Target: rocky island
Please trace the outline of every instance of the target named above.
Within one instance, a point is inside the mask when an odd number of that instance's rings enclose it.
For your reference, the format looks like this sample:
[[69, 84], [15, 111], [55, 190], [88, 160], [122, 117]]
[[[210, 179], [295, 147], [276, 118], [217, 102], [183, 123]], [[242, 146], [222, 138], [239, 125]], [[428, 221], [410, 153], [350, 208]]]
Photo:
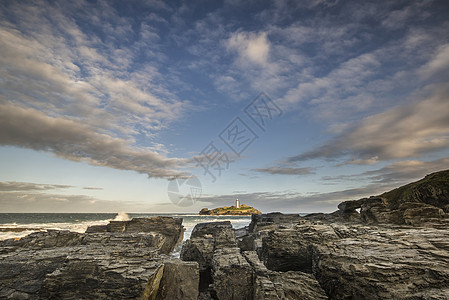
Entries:
[[249, 226], [236, 230], [229, 221], [202, 223], [196, 225], [187, 241], [183, 244], [179, 259], [167, 255], [182, 238], [182, 219], [163, 217], [111, 222], [107, 225], [91, 227], [83, 234], [64, 231], [39, 232], [18, 240], [0, 241], [0, 299], [225, 299], [330, 299], [334, 300], [353, 299], [397, 299], [404, 300], [427, 299], [449, 299], [449, 170], [427, 175], [421, 180], [378, 196], [340, 203], [336, 212], [329, 214], [314, 214], [308, 215], [273, 213], [252, 215]]
[[235, 206], [223, 207], [217, 208], [210, 210], [208, 208], [204, 208], [198, 213], [201, 215], [230, 215], [245, 216], [249, 216], [253, 214], [261, 214], [261, 212], [253, 207], [242, 204], [240, 205], [237, 198]]

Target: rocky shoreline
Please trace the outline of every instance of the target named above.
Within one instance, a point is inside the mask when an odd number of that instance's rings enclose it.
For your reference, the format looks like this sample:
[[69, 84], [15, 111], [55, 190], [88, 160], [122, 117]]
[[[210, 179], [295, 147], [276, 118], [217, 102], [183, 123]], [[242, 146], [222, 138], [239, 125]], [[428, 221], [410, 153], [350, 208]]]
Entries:
[[448, 222], [449, 186], [445, 184], [449, 176], [449, 170], [430, 175], [421, 181], [393, 191], [394, 197], [387, 193], [379, 196], [340, 203], [338, 211], [330, 214], [313, 214], [303, 217], [297, 214], [270, 213], [252, 216], [250, 226], [237, 230], [233, 229], [230, 222], [197, 223], [190, 237], [183, 245], [179, 260], [168, 255], [182, 239], [183, 230], [182, 219], [163, 217], [125, 221], [114, 221], [107, 225], [90, 227], [84, 234], [62, 231], [52, 231], [35, 233], [19, 240], [0, 241], [0, 299], [252, 299], [445, 299], [449, 299], [449, 233]]

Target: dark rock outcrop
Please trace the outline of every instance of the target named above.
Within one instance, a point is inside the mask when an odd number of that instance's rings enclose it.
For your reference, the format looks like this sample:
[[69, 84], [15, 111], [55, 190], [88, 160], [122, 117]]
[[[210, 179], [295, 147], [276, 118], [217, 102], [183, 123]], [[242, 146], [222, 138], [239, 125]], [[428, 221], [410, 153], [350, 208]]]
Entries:
[[[67, 231], [52, 231], [35, 233], [18, 240], [8, 240], [0, 242], [0, 299], [155, 299], [159, 293], [159, 299], [183, 299], [189, 295], [194, 299], [197, 295], [198, 280], [195, 281], [195, 271], [198, 275], [198, 264], [179, 261], [176, 263], [163, 254], [173, 250], [176, 241], [181, 237], [183, 230], [180, 220], [169, 218], [146, 219], [125, 222], [124, 230], [80, 234]], [[184, 287], [177, 287], [171, 294], [162, 288], [174, 281], [173, 272], [182, 272], [191, 274], [186, 278]], [[169, 230], [166, 236], [162, 229], [165, 222]], [[120, 223], [114, 223], [113, 228], [119, 228]], [[138, 230], [137, 224], [142, 224], [142, 231]], [[154, 224], [154, 232], [149, 224]], [[180, 293], [184, 296], [176, 298]], [[167, 270], [163, 270], [167, 263]], [[178, 236], [174, 235], [178, 231]]]
[[253, 291], [254, 279], [254, 272], [250, 265], [242, 255], [239, 248], [223, 248], [215, 250], [212, 262], [212, 269], [213, 289], [214, 293], [218, 299], [238, 299], [247, 300], [254, 299]]
[[99, 233], [103, 232], [120, 233], [160, 233], [164, 240], [157, 248], [159, 248], [161, 253], [170, 253], [178, 243], [182, 241], [183, 235], [182, 218], [160, 217], [155, 217], [151, 218], [134, 218], [128, 221], [110, 221], [108, 225], [92, 226], [87, 229], [85, 233]]
[[[326, 299], [325, 293], [311, 274], [307, 274], [300, 271], [281, 272], [271, 271], [262, 263], [256, 251], [246, 251], [241, 248], [237, 247], [235, 235], [229, 234], [230, 223], [218, 222], [212, 223], [198, 224], [192, 233], [192, 238], [185, 243], [181, 252], [181, 259], [189, 261], [193, 260], [198, 262], [200, 267], [200, 299], [322, 299]], [[258, 244], [262, 245], [261, 236], [257, 228], [264, 230], [264, 236], [270, 234], [277, 225], [286, 230], [300, 220], [299, 215], [284, 215], [276, 213], [269, 216], [265, 215], [260, 218], [254, 215], [251, 227], [253, 232], [248, 233], [248, 229], [239, 231], [240, 235], [251, 234], [254, 240], [258, 240]], [[278, 251], [285, 241], [278, 242]], [[291, 263], [293, 258], [291, 256], [286, 259]], [[309, 265], [312, 259], [308, 259]], [[276, 221], [281, 223], [276, 225]]]
[[199, 285], [199, 270], [197, 262], [186, 262], [176, 259], [175, 259], [164, 262], [163, 273], [160, 283], [160, 285], [156, 299], [165, 299], [194, 300], [198, 299], [199, 291], [198, 289]]
[[[385, 193], [379, 196], [374, 196], [357, 200], [341, 202], [338, 206], [339, 211], [332, 214], [322, 214], [321, 220], [326, 221], [334, 221], [343, 222], [348, 221], [355, 222], [362, 221], [369, 224], [395, 224], [399, 225], [403, 224], [415, 226], [438, 227], [446, 228], [449, 224], [449, 189], [449, 170], [427, 175], [424, 179], [417, 181]], [[318, 220], [318, 216], [314, 215], [306, 217], [310, 220]], [[356, 210], [361, 210], [359, 215]]]

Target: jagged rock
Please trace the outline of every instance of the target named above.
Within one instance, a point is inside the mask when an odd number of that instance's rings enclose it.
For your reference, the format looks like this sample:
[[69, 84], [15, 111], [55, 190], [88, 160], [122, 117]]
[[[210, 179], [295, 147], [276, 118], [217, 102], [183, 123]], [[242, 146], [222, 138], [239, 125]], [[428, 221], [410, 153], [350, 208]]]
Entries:
[[185, 261], [197, 261], [202, 272], [212, 267], [212, 260], [214, 252], [217, 249], [227, 247], [236, 247], [236, 242], [235, 233], [230, 222], [228, 220], [223, 222], [218, 222], [200, 223], [195, 226], [191, 234], [191, 238], [184, 243], [180, 255], [181, 259]]
[[161, 253], [170, 253], [178, 243], [182, 241], [183, 237], [183, 233], [182, 218], [160, 217], [155, 217], [151, 218], [133, 218], [132, 220], [124, 221], [111, 221], [106, 225], [101, 225], [91, 226], [87, 228], [86, 233], [106, 232], [123, 233], [132, 233], [143, 232], [160, 233], [165, 237], [165, 241], [160, 249]]
[[404, 227], [378, 227], [354, 225], [350, 230], [356, 230], [358, 234], [324, 243], [318, 243], [313, 247], [313, 273], [331, 299], [449, 299], [449, 292], [447, 288], [449, 281], [449, 235], [447, 230], [428, 228], [424, 230]]
[[[332, 214], [324, 214], [305, 217], [310, 220], [320, 220], [329, 222], [342, 221], [346, 220], [334, 218], [339, 212], [342, 217], [344, 213], [353, 212], [360, 207], [360, 212], [361, 220], [369, 224], [406, 224], [415, 226], [438, 227], [443, 227], [449, 223], [449, 195], [449, 170], [429, 174], [423, 179], [406, 185], [385, 193], [379, 196], [350, 201], [344, 201], [338, 205], [339, 211]], [[356, 218], [345, 218], [352, 222], [356, 222], [361, 221]]]
[[356, 209], [360, 209], [363, 203], [364, 198], [359, 200], [351, 201], [346, 201], [342, 202], [338, 205], [338, 209], [341, 211], [346, 212], [351, 211], [355, 211]]
[[281, 226], [290, 226], [299, 223], [302, 219], [299, 214], [284, 214], [277, 212], [273, 213], [264, 214], [256, 215], [251, 215], [251, 222], [249, 226], [249, 233], [272, 230]]
[[401, 211], [395, 210], [390, 210], [388, 207], [387, 199], [380, 197], [372, 197], [370, 198], [361, 199], [363, 200], [360, 213], [363, 221], [370, 224], [374, 224], [379, 223], [384, 224], [388, 223], [395, 224], [403, 224], [404, 222]]
[[[88, 247], [83, 247], [74, 251], [69, 251], [63, 266], [46, 275], [43, 285], [39, 293], [39, 298], [44, 299], [68, 299], [72, 298], [79, 299], [134, 298], [139, 298], [144, 294], [146, 285], [157, 277], [163, 266], [163, 262], [154, 249], [150, 248], [135, 248], [136, 245], [128, 245], [127, 246], [119, 245], [109, 245], [106, 250], [102, 245], [91, 245]], [[157, 293], [159, 286], [157, 285], [152, 291], [148, 292], [149, 295]], [[111, 256], [115, 257], [111, 262]]]
[[428, 222], [435, 223], [441, 220], [445, 215], [443, 209], [430, 205], [423, 203], [405, 203], [400, 206], [400, 208], [403, 212], [403, 218], [405, 223], [409, 225], [417, 226], [421, 226]]
[[269, 277], [272, 281], [277, 289], [278, 290], [282, 289], [282, 296], [277, 299], [285, 299], [294, 300], [298, 299], [309, 300], [328, 299], [326, 294], [312, 274], [307, 274], [302, 272], [296, 271], [290, 271], [286, 272], [271, 272]]
[[213, 238], [193, 238], [195, 239], [190, 239], [184, 242], [180, 255], [180, 258], [185, 261], [196, 261], [199, 265], [200, 271], [204, 271], [211, 268], [212, 264], [212, 260], [214, 251], [215, 251], [215, 247]]
[[157, 299], [184, 300], [197, 300], [199, 295], [198, 285], [199, 287], [199, 272], [198, 263], [194, 262], [184, 262], [177, 259], [164, 262], [163, 275], [160, 284], [159, 290], [157, 295]]
[[330, 226], [306, 223], [287, 229], [280, 229], [270, 232], [267, 236], [263, 238], [262, 248], [259, 255], [266, 267], [271, 270], [278, 271], [295, 271], [312, 272], [312, 250], [311, 246], [315, 244], [330, 240], [336, 239], [339, 237]]
[[229, 220], [224, 222], [218, 222], [200, 223], [196, 225], [192, 231], [190, 239], [184, 242], [180, 255], [180, 258], [185, 261], [195, 261], [199, 263], [200, 282], [199, 289], [201, 293], [201, 297], [206, 297], [205, 294], [210, 292], [209, 286], [212, 282], [213, 257], [217, 249], [221, 249], [229, 247], [237, 247], [235, 233]]
[[253, 299], [254, 272], [249, 264], [241, 254], [239, 248], [222, 248], [215, 251], [212, 264], [213, 288], [216, 294], [217, 299], [221, 300], [230, 299]]
[[247, 229], [245, 229], [246, 233], [244, 232], [240, 233], [237, 239], [238, 246], [244, 251], [249, 251], [254, 250], [258, 251], [262, 246], [262, 239], [272, 230], [279, 228], [288, 228], [293, 226], [303, 221], [302, 217], [299, 216], [299, 214], [284, 214], [276, 212], [274, 213], [256, 215], [252, 215], [251, 222]]
[[191, 239], [197, 238], [212, 237], [214, 241], [214, 248], [231, 247], [236, 247], [236, 240], [235, 233], [233, 229], [230, 221], [224, 221], [222, 222], [214, 222], [200, 223], [195, 226], [191, 234]]
[[160, 253], [173, 248], [173, 240], [178, 240], [182, 232], [182, 226], [180, 222], [167, 220], [150, 222], [138, 221], [147, 224], [152, 223], [158, 225], [153, 228], [161, 228], [162, 223], [177, 224], [179, 236], [173, 236], [174, 230], [166, 235], [161, 232], [138, 232], [137, 227], [124, 232], [87, 233], [83, 234], [66, 231], [52, 231], [35, 233], [18, 240], [8, 240], [0, 242], [0, 298], [19, 299], [110, 299], [114, 298], [123, 299], [156, 299], [162, 277], [164, 264], [168, 258]]
[[255, 272], [255, 295], [254, 299], [303, 299], [307, 300], [322, 299], [328, 299], [324, 291], [320, 286], [318, 282], [313, 275], [297, 271], [277, 272], [269, 271], [259, 259], [255, 251], [247, 251], [243, 254]]
[[336, 222], [341, 222], [345, 223], [349, 222], [351, 223], [358, 222], [362, 221], [361, 214], [355, 210], [348, 210], [344, 211], [342, 210], [338, 210], [336, 211], [328, 214], [324, 213], [318, 213], [308, 214], [302, 218], [311, 221], [321, 221], [329, 223]]

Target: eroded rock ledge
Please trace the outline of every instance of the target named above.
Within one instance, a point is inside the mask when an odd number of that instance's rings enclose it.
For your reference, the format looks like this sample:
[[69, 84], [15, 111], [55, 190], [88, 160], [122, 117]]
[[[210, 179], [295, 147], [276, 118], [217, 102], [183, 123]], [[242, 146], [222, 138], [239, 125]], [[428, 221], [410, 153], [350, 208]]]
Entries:
[[184, 244], [181, 254], [182, 260], [198, 262], [200, 270], [200, 299], [449, 299], [449, 231], [438, 228], [389, 225], [368, 225], [361, 223], [339, 223], [308, 220], [297, 215], [285, 215], [276, 213], [252, 216], [251, 226], [237, 231], [234, 236], [230, 223], [226, 222], [198, 224], [189, 240]]
[[182, 219], [161, 217], [146, 219], [134, 219], [130, 221], [120, 221], [112, 222], [106, 226], [90, 228], [85, 234], [63, 231], [52, 231], [35, 233], [19, 240], [7, 240], [0, 243], [0, 299], [197, 299], [199, 279], [198, 264], [194, 262], [183, 262], [165, 255], [171, 252], [183, 235]]

